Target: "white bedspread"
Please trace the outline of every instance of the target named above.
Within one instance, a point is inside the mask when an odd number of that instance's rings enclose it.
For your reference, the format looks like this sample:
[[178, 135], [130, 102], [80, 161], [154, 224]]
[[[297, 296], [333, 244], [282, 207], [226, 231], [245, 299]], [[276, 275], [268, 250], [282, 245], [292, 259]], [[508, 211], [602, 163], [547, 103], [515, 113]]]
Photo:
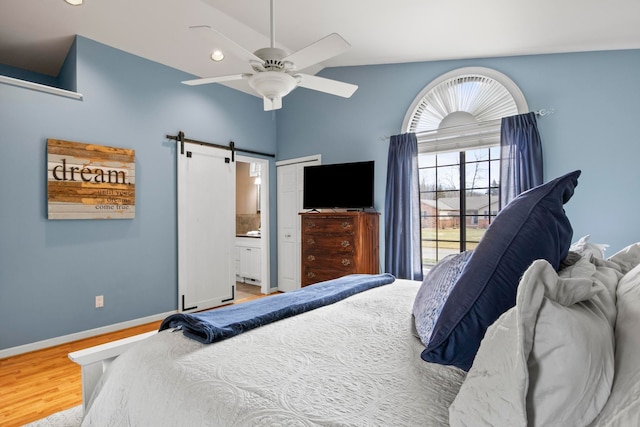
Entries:
[[204, 345], [184, 337], [180, 332], [164, 331], [146, 340], [117, 359], [103, 376], [82, 426], [330, 426], [448, 426], [448, 408], [466, 375], [460, 369], [426, 363], [419, 357], [424, 345], [412, 334], [411, 307], [420, 282], [398, 280], [393, 284], [370, 290], [329, 306], [259, 328], [215, 344]]

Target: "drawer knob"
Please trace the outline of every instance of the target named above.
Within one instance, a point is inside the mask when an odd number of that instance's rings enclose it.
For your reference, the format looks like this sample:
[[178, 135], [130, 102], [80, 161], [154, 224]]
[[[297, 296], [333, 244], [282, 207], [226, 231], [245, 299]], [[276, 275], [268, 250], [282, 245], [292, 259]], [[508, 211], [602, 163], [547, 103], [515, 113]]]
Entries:
[[342, 240], [344, 241], [341, 241], [341, 246], [344, 248], [348, 247], [349, 245], [350, 247], [350, 242], [346, 240]]
[[348, 259], [342, 259], [342, 265], [345, 266], [349, 266], [351, 263], [352, 262]]
[[315, 239], [311, 238], [307, 239], [307, 244], [310, 245], [314, 245], [315, 243]]
[[343, 229], [347, 229], [350, 228], [351, 224], [349, 223], [351, 222], [345, 221], [342, 222], [342, 227]]
[[308, 261], [313, 261], [315, 260], [315, 256], [311, 255], [308, 255], [307, 257]]
[[307, 227], [310, 228], [315, 228], [315, 226], [316, 226], [314, 222], [310, 221], [307, 223]]
[[313, 272], [308, 272], [307, 275], [308, 278], [313, 278], [315, 277], [315, 273]]

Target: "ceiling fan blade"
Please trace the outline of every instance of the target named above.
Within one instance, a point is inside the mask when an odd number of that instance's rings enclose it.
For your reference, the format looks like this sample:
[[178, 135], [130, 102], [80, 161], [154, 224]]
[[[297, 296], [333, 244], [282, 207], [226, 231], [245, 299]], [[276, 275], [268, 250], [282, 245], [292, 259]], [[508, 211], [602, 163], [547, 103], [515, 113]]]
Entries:
[[213, 77], [204, 78], [182, 81], [181, 83], [188, 85], [198, 85], [214, 83], [230, 81], [236, 80], [240, 80], [251, 76], [251, 74], [236, 74], [232, 75], [229, 75]]
[[297, 74], [293, 77], [299, 77], [299, 81], [297, 85], [298, 86], [347, 98], [351, 97], [353, 93], [357, 90], [358, 86], [356, 85], [311, 75], [303, 74]]
[[282, 60], [294, 63], [295, 70], [301, 70], [315, 64], [338, 55], [344, 52], [350, 48], [350, 44], [336, 33], [333, 33], [291, 54]]
[[223, 53], [227, 53], [247, 62], [252, 61], [256, 61], [263, 65], [264, 61], [257, 56], [213, 28], [207, 25], [201, 25], [199, 26], [191, 26], [190, 28], [202, 36], [205, 40], [209, 41], [212, 45], [211, 47], [220, 49]]
[[280, 109], [282, 108], [282, 97], [277, 97], [272, 99], [265, 97], [263, 98], [264, 106], [264, 111], [268, 111]]

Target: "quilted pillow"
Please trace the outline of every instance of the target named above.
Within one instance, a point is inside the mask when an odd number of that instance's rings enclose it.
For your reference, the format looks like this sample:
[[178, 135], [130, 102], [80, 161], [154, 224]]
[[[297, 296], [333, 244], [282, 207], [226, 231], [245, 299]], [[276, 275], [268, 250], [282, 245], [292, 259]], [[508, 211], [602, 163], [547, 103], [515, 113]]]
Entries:
[[609, 397], [614, 374], [614, 330], [608, 313], [612, 312], [615, 319], [616, 305], [612, 297], [621, 274], [615, 263], [591, 263], [584, 257], [565, 278], [558, 275], [547, 261], [536, 260], [525, 273], [518, 288], [516, 305], [505, 313], [488, 330], [473, 365], [449, 410], [451, 427], [466, 426], [585, 426], [592, 422], [605, 405]]
[[425, 361], [456, 366], [464, 370], [469, 370], [487, 328], [503, 313], [514, 306], [518, 282], [526, 269], [537, 259], [545, 259], [557, 270], [561, 261], [567, 256], [573, 233], [570, 223], [562, 207], [572, 196], [581, 172], [578, 170], [522, 193], [501, 211], [487, 230], [456, 282], [437, 321], [429, 342], [421, 356]]
[[445, 303], [460, 273], [470, 257], [472, 251], [466, 251], [461, 253], [449, 255], [436, 264], [426, 275], [414, 301], [413, 310], [416, 331], [418, 336], [425, 346], [428, 344], [433, 329]]

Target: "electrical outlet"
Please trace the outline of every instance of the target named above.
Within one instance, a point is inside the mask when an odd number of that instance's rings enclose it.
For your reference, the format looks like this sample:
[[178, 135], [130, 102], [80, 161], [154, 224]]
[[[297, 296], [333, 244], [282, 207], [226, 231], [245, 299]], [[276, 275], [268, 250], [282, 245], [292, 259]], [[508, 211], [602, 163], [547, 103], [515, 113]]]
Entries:
[[99, 295], [95, 297], [95, 306], [96, 308], [100, 308], [104, 306], [104, 297], [103, 295]]

